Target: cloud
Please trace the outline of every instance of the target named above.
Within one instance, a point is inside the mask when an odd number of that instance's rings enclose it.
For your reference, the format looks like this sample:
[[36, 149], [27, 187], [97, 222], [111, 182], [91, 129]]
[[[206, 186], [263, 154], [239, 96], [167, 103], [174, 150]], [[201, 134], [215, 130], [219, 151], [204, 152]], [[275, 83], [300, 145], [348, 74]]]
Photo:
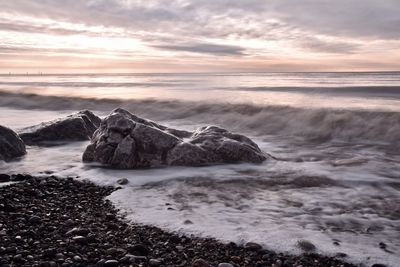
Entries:
[[309, 37], [303, 39], [300, 44], [302, 48], [306, 49], [306, 50], [318, 53], [339, 54], [349, 54], [356, 53], [360, 48], [361, 50], [361, 45], [357, 43], [346, 42], [344, 41], [339, 41], [325, 40], [318, 38], [313, 37]]
[[[372, 55], [378, 58], [389, 58], [381, 55], [399, 55], [400, 40], [400, 0], [301, 0], [213, 0], [79, 0], [15, 0], [11, 1], [1, 0], [0, 21], [0, 47], [20, 47], [24, 53], [31, 51], [39, 54], [60, 52], [49, 49], [58, 45], [63, 49], [63, 53], [78, 53], [96, 48], [96, 56], [120, 55], [124, 54], [163, 58], [168, 57], [181, 58], [193, 56], [207, 60], [207, 57], [258, 58], [272, 55], [278, 60], [289, 62], [293, 59], [308, 60], [318, 58], [330, 59], [334, 57], [344, 58], [348, 55], [362, 57], [366, 60]], [[109, 38], [109, 43], [103, 40]]]
[[230, 55], [244, 55], [244, 48], [239, 46], [223, 45], [218, 44], [200, 43], [193, 43], [195, 44], [173, 45], [151, 45], [155, 48], [177, 51], [189, 52], [193, 53], [206, 54], [227, 56]]

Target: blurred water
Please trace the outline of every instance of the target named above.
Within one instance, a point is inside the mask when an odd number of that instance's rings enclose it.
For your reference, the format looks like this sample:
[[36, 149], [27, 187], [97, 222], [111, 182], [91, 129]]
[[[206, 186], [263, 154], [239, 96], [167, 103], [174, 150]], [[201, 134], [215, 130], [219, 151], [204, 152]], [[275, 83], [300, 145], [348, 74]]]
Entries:
[[[78, 142], [56, 147], [28, 147], [28, 155], [10, 163], [0, 162], [0, 172], [41, 174], [52, 172], [61, 177], [70, 176], [79, 179], [88, 179], [100, 184], [116, 185], [117, 178], [127, 177], [130, 183], [111, 195], [110, 199], [135, 222], [153, 224], [166, 229], [238, 242], [256, 241], [271, 249], [294, 253], [301, 253], [296, 244], [299, 240], [308, 240], [315, 244], [319, 253], [334, 255], [339, 252], [349, 254], [347, 259], [368, 266], [378, 262], [395, 267], [400, 261], [400, 122], [399, 103], [400, 73], [275, 73], [271, 74], [210, 74], [96, 75], [20, 76], [0, 76], [0, 124], [16, 129], [53, 119], [83, 108], [90, 108], [102, 117], [115, 107], [120, 106], [140, 115], [170, 126], [191, 130], [205, 124], [216, 124], [236, 132], [244, 133], [255, 140], [263, 150], [277, 158], [258, 165], [246, 164], [215, 166], [198, 168], [180, 167], [143, 170], [113, 170], [81, 163], [81, 155], [88, 142]], [[380, 249], [379, 242], [384, 242], [388, 248]]]

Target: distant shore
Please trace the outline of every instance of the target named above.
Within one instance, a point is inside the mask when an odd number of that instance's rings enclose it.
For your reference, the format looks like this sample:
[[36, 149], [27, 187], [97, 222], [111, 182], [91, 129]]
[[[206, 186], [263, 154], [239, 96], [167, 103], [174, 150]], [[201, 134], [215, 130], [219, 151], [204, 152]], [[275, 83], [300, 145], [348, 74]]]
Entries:
[[119, 188], [97, 186], [91, 183], [78, 181], [71, 178], [62, 179], [54, 177], [35, 177], [20, 175], [14, 179], [22, 182], [0, 187], [0, 266], [165, 266], [289, 266], [306, 267], [318, 266], [349, 267], [354, 265], [344, 262], [338, 258], [331, 258], [315, 254], [304, 254], [300, 256], [281, 254], [264, 250], [258, 244], [250, 243], [243, 247], [233, 243], [225, 244], [215, 240], [173, 234], [151, 226], [128, 224], [113, 206], [105, 197]]

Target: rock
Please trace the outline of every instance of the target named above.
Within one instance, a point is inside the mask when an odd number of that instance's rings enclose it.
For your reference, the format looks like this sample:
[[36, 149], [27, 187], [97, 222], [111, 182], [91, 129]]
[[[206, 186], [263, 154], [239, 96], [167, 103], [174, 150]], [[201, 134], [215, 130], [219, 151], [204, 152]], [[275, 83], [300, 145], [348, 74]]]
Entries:
[[249, 242], [245, 244], [245, 248], [248, 250], [253, 251], [257, 251], [262, 249], [262, 246], [260, 244], [252, 242]]
[[31, 145], [56, 144], [60, 142], [73, 141], [82, 141], [90, 139], [95, 131], [100, 126], [101, 119], [88, 110], [85, 110], [68, 116], [64, 118], [58, 119], [22, 129], [19, 133], [20, 137], [26, 144]]
[[306, 240], [300, 240], [297, 242], [297, 246], [301, 249], [306, 252], [311, 252], [315, 250], [316, 250], [316, 249], [315, 245], [310, 242]]
[[0, 183], [7, 182], [9, 182], [11, 177], [9, 176], [11, 175], [4, 174], [0, 174]]
[[129, 183], [129, 180], [126, 178], [120, 178], [122, 179], [118, 179], [117, 182], [119, 185], [125, 185]]
[[234, 267], [232, 264], [228, 263], [222, 263], [218, 264], [218, 267]]
[[211, 267], [211, 265], [206, 261], [202, 259], [198, 259], [194, 260], [191, 266], [194, 267]]
[[383, 264], [374, 264], [370, 267], [387, 267], [387, 265]]
[[85, 244], [87, 243], [87, 239], [83, 236], [74, 236], [72, 239], [73, 241], [79, 244]]
[[83, 162], [98, 162], [111, 167], [125, 169], [150, 167], [164, 165], [197, 166], [215, 164], [247, 162], [260, 163], [264, 161], [266, 157], [255, 143], [245, 136], [231, 133], [224, 129], [214, 126], [203, 127], [194, 132], [171, 129], [151, 121], [140, 118], [122, 109], [116, 109], [102, 121], [99, 128], [94, 134], [90, 144], [86, 149], [83, 155]]
[[150, 254], [149, 250], [146, 245], [140, 244], [135, 244], [137, 245], [132, 245], [127, 248], [128, 252], [134, 255], [135, 256], [146, 256]]
[[8, 128], [3, 126], [0, 126], [0, 160], [8, 161], [22, 156], [26, 154], [26, 150], [24, 142], [21, 139], [15, 132]]
[[116, 260], [108, 260], [102, 265], [105, 267], [115, 267], [119, 266], [119, 262]]
[[32, 216], [29, 218], [29, 222], [33, 224], [39, 223], [41, 222], [41, 218], [37, 216]]
[[150, 259], [149, 261], [149, 265], [155, 267], [160, 266], [162, 265], [162, 261], [155, 259]]

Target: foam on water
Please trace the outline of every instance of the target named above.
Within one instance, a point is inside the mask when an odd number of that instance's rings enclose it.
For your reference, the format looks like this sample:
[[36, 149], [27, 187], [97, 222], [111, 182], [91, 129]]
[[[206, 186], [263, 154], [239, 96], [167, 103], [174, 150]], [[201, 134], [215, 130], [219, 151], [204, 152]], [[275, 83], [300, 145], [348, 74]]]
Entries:
[[[383, 146], [330, 142], [306, 144], [281, 137], [268, 136], [254, 137], [264, 151], [269, 152], [279, 160], [270, 160], [260, 165], [247, 164], [214, 166], [197, 168], [179, 167], [144, 170], [113, 170], [94, 165], [89, 165], [81, 163], [81, 155], [88, 142], [78, 142], [55, 147], [28, 147], [28, 154], [20, 160], [9, 163], [0, 163], [0, 172], [12, 173], [23, 172], [34, 174], [50, 173], [62, 177], [77, 177], [90, 180], [100, 185], [116, 185], [119, 178], [128, 178], [130, 183], [108, 197], [135, 223], [152, 224], [166, 229], [183, 233], [214, 237], [222, 240], [243, 243], [249, 241], [259, 242], [267, 248], [283, 252], [302, 253], [296, 244], [300, 240], [308, 240], [317, 246], [317, 252], [330, 255], [343, 252], [349, 255], [348, 260], [365, 264], [382, 263], [394, 266], [400, 261], [400, 180], [400, 154], [388, 154]], [[387, 244], [387, 250], [379, 249], [379, 242]], [[194, 124], [187, 124], [185, 128], [193, 128]], [[181, 127], [185, 126], [182, 121], [176, 121]], [[333, 245], [334, 241], [340, 241], [340, 246]], [[175, 122], [169, 122], [173, 127]]]
[[[70, 176], [79, 179], [88, 179], [100, 185], [117, 185], [118, 178], [127, 178], [129, 183], [108, 197], [134, 222], [155, 225], [165, 229], [241, 243], [252, 241], [258, 242], [271, 249], [284, 252], [302, 253], [296, 244], [300, 240], [308, 240], [317, 247], [317, 252], [329, 255], [348, 253], [347, 259], [367, 266], [378, 263], [396, 267], [400, 261], [400, 103], [396, 86], [400, 85], [400, 73], [362, 74], [330, 74], [158, 75], [77, 75], [0, 77], [0, 124], [17, 129], [61, 116], [82, 109], [90, 109], [103, 116], [116, 107], [123, 107], [137, 114], [170, 126], [191, 130], [205, 124], [215, 124], [249, 136], [275, 158], [259, 165], [245, 164], [212, 166], [199, 168], [179, 167], [138, 170], [113, 170], [82, 163], [81, 156], [88, 142], [78, 142], [52, 147], [27, 147], [28, 155], [9, 163], [0, 162], [0, 172], [9, 173], [53, 174], [62, 177]], [[380, 241], [386, 244], [386, 250], [379, 247]]]

